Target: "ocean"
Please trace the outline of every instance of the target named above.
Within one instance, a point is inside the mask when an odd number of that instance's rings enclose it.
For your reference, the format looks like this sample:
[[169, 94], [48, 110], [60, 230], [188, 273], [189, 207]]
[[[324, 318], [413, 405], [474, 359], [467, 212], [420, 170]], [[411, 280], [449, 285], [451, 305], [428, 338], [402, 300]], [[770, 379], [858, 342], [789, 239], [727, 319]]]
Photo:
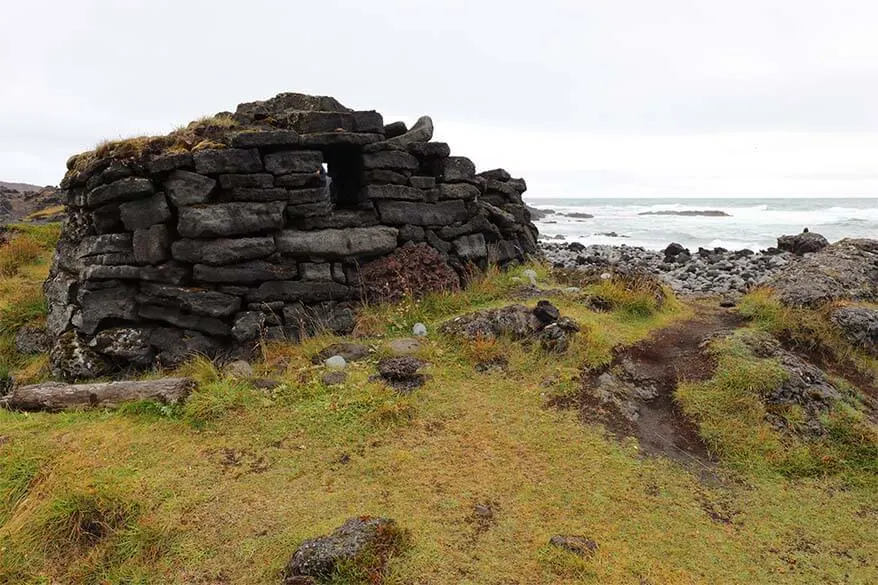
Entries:
[[[861, 237], [878, 238], [878, 198], [582, 198], [527, 198], [528, 206], [555, 212], [536, 222], [542, 238], [551, 241], [577, 241], [586, 244], [599, 244], [641, 246], [648, 249], [663, 249], [673, 241], [692, 249], [722, 247], [732, 250], [745, 249], [760, 250], [776, 245], [777, 236], [799, 233], [806, 227], [823, 235], [831, 242], [847, 237]], [[725, 216], [643, 215], [650, 212], [679, 212], [700, 211], [724, 212]], [[591, 219], [569, 217], [570, 213], [584, 213], [594, 215]]]

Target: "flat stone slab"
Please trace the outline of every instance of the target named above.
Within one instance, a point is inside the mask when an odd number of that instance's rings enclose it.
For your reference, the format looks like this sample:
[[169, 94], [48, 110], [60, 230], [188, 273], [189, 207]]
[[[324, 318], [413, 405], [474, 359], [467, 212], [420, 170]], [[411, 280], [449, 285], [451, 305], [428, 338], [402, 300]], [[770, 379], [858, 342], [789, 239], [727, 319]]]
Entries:
[[391, 355], [398, 357], [416, 355], [423, 348], [423, 340], [416, 338], [399, 338], [388, 341], [384, 347]]
[[327, 258], [336, 258], [356, 256], [372, 256], [390, 253], [397, 247], [398, 229], [386, 226], [373, 226], [364, 228], [332, 229], [309, 231], [285, 230], [276, 237], [278, 251], [287, 255]]

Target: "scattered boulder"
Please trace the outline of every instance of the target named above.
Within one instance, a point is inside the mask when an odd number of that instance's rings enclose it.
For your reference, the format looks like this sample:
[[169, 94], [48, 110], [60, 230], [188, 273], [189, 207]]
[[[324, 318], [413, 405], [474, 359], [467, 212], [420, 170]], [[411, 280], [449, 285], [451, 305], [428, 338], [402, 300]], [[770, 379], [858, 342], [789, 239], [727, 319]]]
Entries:
[[557, 322], [561, 317], [559, 309], [546, 300], [540, 300], [533, 311], [535, 316], [544, 324], [549, 324]]
[[797, 235], [785, 235], [778, 238], [777, 243], [777, 248], [800, 256], [809, 253], [817, 252], [828, 246], [829, 243], [826, 238], [819, 234], [807, 231], [807, 230]]
[[665, 261], [668, 262], [674, 261], [678, 256], [684, 253], [688, 255], [690, 251], [678, 243], [672, 243], [665, 248], [664, 253]]
[[541, 348], [554, 353], [564, 353], [569, 347], [572, 335], [579, 331], [579, 326], [574, 320], [560, 316], [560, 311], [548, 301], [543, 300], [533, 309], [520, 305], [512, 305], [498, 309], [480, 311], [460, 316], [444, 323], [439, 329], [444, 333], [470, 340], [481, 339], [493, 339], [505, 337], [515, 340], [539, 340]]
[[[784, 349], [780, 343], [768, 333], [755, 331], [740, 335], [741, 339], [757, 358], [769, 358], [775, 360], [785, 372], [783, 379], [774, 389], [762, 396], [763, 402], [770, 408], [766, 416], [769, 423], [779, 430], [812, 435], [820, 435], [826, 432], [820, 417], [829, 411], [835, 402], [842, 399], [842, 394], [830, 381], [822, 370], [791, 352]], [[771, 406], [799, 406], [804, 414], [804, 423], [801, 427], [793, 429], [788, 427], [786, 419], [771, 412]]]
[[329, 386], [333, 386], [340, 385], [344, 384], [347, 378], [347, 373], [342, 370], [335, 370], [323, 373], [321, 377], [321, 381], [324, 385]]
[[332, 370], [342, 370], [346, 369], [347, 365], [346, 361], [343, 357], [339, 355], [334, 356], [330, 357], [324, 361], [324, 365], [328, 368]]
[[560, 548], [583, 558], [589, 557], [598, 551], [599, 545], [592, 539], [580, 536], [564, 535], [555, 535], [550, 538], [549, 545]]
[[385, 348], [392, 356], [397, 357], [410, 356], [415, 355], [420, 352], [423, 346], [422, 342], [420, 338], [398, 338], [389, 341], [385, 346]]
[[349, 519], [329, 535], [305, 541], [292, 556], [285, 569], [285, 585], [299, 585], [306, 582], [300, 578], [307, 577], [323, 581], [331, 578], [336, 570], [343, 564], [351, 564], [357, 566], [366, 574], [375, 576], [380, 575], [389, 556], [400, 551], [405, 543], [405, 535], [392, 519], [363, 516]]
[[351, 343], [337, 343], [329, 346], [321, 350], [312, 357], [312, 363], [317, 364], [321, 363], [334, 356], [339, 356], [349, 362], [353, 362], [363, 360], [369, 356], [369, 348], [363, 344]]
[[381, 379], [398, 391], [403, 392], [410, 392], [417, 388], [423, 386], [426, 381], [426, 376], [417, 372], [427, 363], [422, 360], [409, 356], [400, 357], [386, 358], [379, 361], [377, 367]]
[[831, 319], [841, 330], [844, 336], [849, 342], [873, 356], [878, 356], [878, 309], [852, 306], [839, 308], [832, 312]]
[[36, 354], [45, 353], [49, 351], [51, 347], [51, 340], [45, 327], [30, 325], [23, 325], [16, 333], [14, 341], [16, 349], [19, 353], [26, 354]]
[[250, 363], [245, 360], [235, 360], [226, 365], [224, 369], [225, 373], [233, 378], [246, 379], [252, 378], [254, 375], [254, 370]]
[[828, 302], [841, 300], [852, 301], [878, 301], [878, 240], [862, 239], [845, 239], [821, 249], [797, 262], [785, 264], [767, 283], [778, 294], [778, 298], [786, 305], [797, 307], [818, 307]]
[[551, 353], [565, 353], [569, 348], [572, 339], [572, 335], [580, 330], [579, 325], [571, 319], [566, 317], [545, 326], [539, 336], [540, 345], [544, 351]]
[[422, 323], [417, 323], [413, 325], [412, 334], [416, 337], [427, 337], [427, 330], [426, 326]]

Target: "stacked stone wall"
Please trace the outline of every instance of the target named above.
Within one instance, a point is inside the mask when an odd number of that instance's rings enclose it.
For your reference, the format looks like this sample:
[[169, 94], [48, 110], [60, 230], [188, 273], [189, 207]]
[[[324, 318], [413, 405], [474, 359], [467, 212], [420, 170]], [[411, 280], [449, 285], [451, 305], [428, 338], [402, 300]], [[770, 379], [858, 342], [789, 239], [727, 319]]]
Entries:
[[501, 169], [479, 173], [470, 159], [452, 155], [448, 144], [432, 142], [433, 124], [424, 116], [410, 130], [400, 123], [385, 125], [379, 112], [349, 110], [331, 98], [283, 94], [271, 100], [240, 105], [235, 113], [217, 115], [226, 124], [190, 149], [149, 149], [120, 155], [122, 148], [72, 157], [63, 184], [69, 211], [46, 290], [50, 308], [48, 327], [56, 341], [51, 360], [57, 376], [87, 379], [116, 369], [176, 363], [195, 352], [213, 355], [249, 347], [261, 338], [297, 338], [324, 327], [343, 334], [354, 326], [353, 304], [361, 297], [360, 268], [410, 242], [429, 244], [461, 277], [473, 268], [519, 261], [536, 251], [536, 233], [521, 197], [527, 185]]

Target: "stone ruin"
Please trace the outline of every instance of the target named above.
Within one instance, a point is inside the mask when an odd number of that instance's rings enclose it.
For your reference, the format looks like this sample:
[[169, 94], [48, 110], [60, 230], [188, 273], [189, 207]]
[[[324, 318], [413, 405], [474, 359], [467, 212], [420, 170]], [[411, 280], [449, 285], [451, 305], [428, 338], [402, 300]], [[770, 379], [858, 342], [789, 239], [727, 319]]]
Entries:
[[476, 268], [517, 262], [537, 251], [537, 231], [521, 198], [527, 185], [501, 169], [477, 173], [470, 159], [451, 155], [448, 144], [432, 141], [433, 122], [425, 115], [409, 130], [401, 121], [385, 125], [380, 112], [349, 110], [333, 98], [282, 93], [266, 101], [240, 104], [236, 111], [198, 121], [167, 136], [108, 143], [70, 159], [61, 186], [66, 194], [67, 217], [45, 289], [49, 305], [48, 329], [55, 342], [50, 356], [55, 376], [67, 379], [91, 378], [122, 369], [175, 364], [196, 353], [217, 357], [251, 350], [262, 339], [296, 339], [320, 329], [349, 334], [354, 325], [353, 309], [366, 287], [360, 274], [381, 275], [388, 271], [367, 269], [398, 255], [404, 270], [447, 270], [457, 282]]

